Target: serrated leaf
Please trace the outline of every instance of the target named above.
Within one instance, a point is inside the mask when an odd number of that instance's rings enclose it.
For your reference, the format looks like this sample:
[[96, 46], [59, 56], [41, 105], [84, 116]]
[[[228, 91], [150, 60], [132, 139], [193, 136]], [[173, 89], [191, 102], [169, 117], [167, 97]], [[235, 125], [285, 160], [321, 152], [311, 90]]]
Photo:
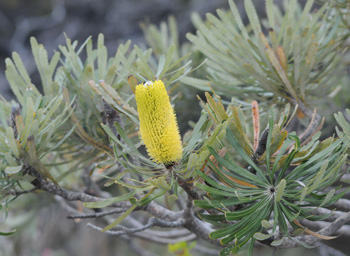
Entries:
[[229, 5], [232, 13], [237, 25], [239, 28], [244, 37], [245, 38], [249, 38], [247, 31], [244, 25], [239, 12], [238, 9], [235, 4], [234, 1], [230, 0], [229, 1]]
[[52, 95], [52, 89], [51, 85], [52, 81], [52, 74], [50, 71], [50, 66], [47, 52], [43, 45], [39, 44], [38, 44], [37, 40], [33, 37], [31, 37], [30, 40], [33, 56], [41, 78], [42, 84], [45, 94], [46, 95]]
[[251, 0], [246, 0], [244, 1], [246, 12], [248, 16], [250, 23], [252, 26], [255, 35], [258, 39], [258, 37], [261, 32], [261, 28], [259, 19], [254, 6]]

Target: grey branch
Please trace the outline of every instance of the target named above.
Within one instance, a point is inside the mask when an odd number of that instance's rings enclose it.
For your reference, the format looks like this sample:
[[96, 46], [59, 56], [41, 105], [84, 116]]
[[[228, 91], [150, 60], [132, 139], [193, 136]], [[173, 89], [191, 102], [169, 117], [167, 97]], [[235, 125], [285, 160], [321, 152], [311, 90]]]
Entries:
[[187, 236], [191, 234], [193, 234], [188, 230], [183, 228], [181, 229], [174, 229], [163, 231], [152, 229], [146, 230], [145, 232], [150, 235], [153, 236], [168, 238], [177, 238]]
[[220, 241], [216, 239], [210, 239], [209, 234], [213, 231], [215, 231], [208, 227], [208, 223], [205, 223], [201, 221], [197, 218], [195, 217], [192, 208], [193, 204], [192, 199], [189, 195], [188, 198], [186, 208], [184, 212], [184, 217], [186, 221], [185, 225], [183, 226], [195, 234], [199, 237], [211, 243], [216, 245], [221, 246]]
[[17, 191], [17, 190], [5, 192], [2, 196], [5, 196], [12, 195], [17, 197], [21, 195], [35, 192], [38, 189], [34, 188], [33, 189], [27, 190]]
[[331, 206], [335, 208], [338, 210], [346, 212], [350, 212], [350, 200], [344, 199], [340, 199], [333, 205]]
[[[330, 224], [329, 222], [321, 221], [310, 221], [305, 219], [301, 221], [301, 224], [306, 227], [311, 229], [312, 230], [319, 230], [325, 228]], [[345, 225], [340, 228], [340, 229], [335, 231], [334, 233], [338, 235], [350, 236], [350, 227], [349, 225]]]
[[126, 212], [125, 211], [125, 209], [117, 208], [115, 209], [114, 209], [107, 211], [100, 212], [88, 214], [74, 215], [68, 215], [67, 218], [70, 219], [78, 219], [93, 218], [97, 218], [113, 214], [118, 213]]
[[314, 111], [312, 111], [308, 108], [301, 102], [295, 100], [292, 102], [296, 105], [298, 105], [298, 107], [304, 114], [310, 118], [311, 118], [310, 124], [309, 125], [302, 135], [300, 137], [300, 141], [302, 144], [307, 142], [322, 126], [323, 124], [323, 120], [320, 115], [319, 116], [316, 112], [316, 108]]
[[[350, 221], [350, 212], [343, 214], [332, 223], [327, 226], [319, 231], [318, 234], [328, 236], [333, 234], [340, 230], [343, 225]], [[308, 245], [313, 245], [320, 239], [313, 236], [307, 235], [309, 236], [305, 236], [302, 240], [301, 238], [296, 238], [298, 239], [304, 243]], [[291, 248], [299, 246], [297, 242], [289, 240], [290, 239], [285, 239], [281, 245], [277, 246], [279, 248]]]
[[[167, 209], [164, 207], [159, 205], [154, 202], [152, 202], [147, 205], [136, 210], [143, 210], [158, 218], [159, 219], [153, 218], [152, 221], [153, 223], [149, 223], [150, 226], [148, 228], [156, 224], [166, 226], [167, 224], [172, 225], [179, 225], [184, 227], [197, 236], [216, 245], [220, 245], [220, 242], [217, 240], [211, 240], [209, 237], [209, 233], [213, 231], [213, 230], [209, 228], [207, 224], [201, 221], [197, 218], [194, 215], [191, 208], [192, 204], [189, 207], [186, 214], [182, 211], [175, 212]], [[39, 178], [37, 178], [34, 183], [35, 187], [61, 197], [66, 200], [71, 201], [94, 202], [104, 200], [104, 198], [93, 196], [82, 192], [78, 192], [70, 191], [59, 186], [49, 181]], [[130, 202], [120, 202], [111, 206], [120, 208], [125, 209], [131, 206]], [[93, 214], [91, 215], [85, 215], [72, 216], [75, 217], [94, 217], [99, 215]], [[192, 234], [187, 237], [193, 239], [194, 235]], [[130, 231], [122, 231], [125, 233], [131, 232]], [[89, 227], [93, 228], [92, 223]], [[138, 231], [145, 230], [142, 228]], [[116, 231], [105, 232], [108, 233]], [[107, 215], [111, 212], [109, 212], [105, 215]], [[100, 213], [103, 215], [106, 213]], [[119, 211], [119, 209], [115, 211]]]
[[[95, 202], [101, 201], [105, 199], [105, 198], [98, 197], [94, 196], [81, 192], [76, 192], [65, 189], [57, 185], [52, 182], [46, 180], [39, 176], [37, 176], [37, 177], [32, 183], [36, 188], [37, 189], [43, 190], [55, 195], [59, 196], [69, 201]], [[128, 202], [121, 202], [119, 203], [113, 204], [114, 207], [123, 208], [128, 208], [132, 205]], [[31, 167], [30, 166], [32, 172], [37, 173], [36, 170]]]
[[132, 236], [150, 241], [154, 242], [158, 244], [174, 244], [180, 242], [186, 241], [191, 241], [197, 238], [195, 234], [192, 234], [178, 238], [168, 238], [152, 236], [144, 232], [138, 232], [140, 233], [135, 233], [131, 234]]
[[[148, 223], [140, 227], [134, 228], [128, 228], [120, 226], [115, 227], [120, 229], [122, 230], [115, 231], [109, 230], [105, 231], [106, 234], [118, 236], [125, 235], [142, 231], [150, 228], [154, 226], [165, 227], [167, 227], [172, 228], [181, 226], [184, 224], [184, 220], [180, 219], [176, 221], [170, 222], [151, 217], [148, 221]], [[94, 229], [101, 231], [102, 229], [88, 222], [87, 226]]]
[[175, 221], [182, 217], [183, 213], [182, 211], [176, 212], [169, 210], [159, 205], [152, 201], [152, 202], [145, 206], [141, 208], [141, 209], [146, 211], [152, 215], [158, 218], [169, 221]]
[[331, 213], [333, 214], [325, 219], [325, 220], [329, 222], [333, 222], [334, 221], [338, 218], [343, 214], [343, 212], [337, 211], [333, 211], [323, 208], [316, 208], [309, 214], [316, 215], [327, 215]]

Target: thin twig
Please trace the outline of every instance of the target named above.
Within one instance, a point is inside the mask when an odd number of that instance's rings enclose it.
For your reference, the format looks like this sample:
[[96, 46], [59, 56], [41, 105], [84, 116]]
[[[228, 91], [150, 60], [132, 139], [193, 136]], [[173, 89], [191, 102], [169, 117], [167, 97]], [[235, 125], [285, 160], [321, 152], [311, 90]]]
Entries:
[[188, 230], [183, 228], [181, 229], [176, 229], [163, 231], [159, 230], [151, 229], [143, 231], [152, 236], [155, 236], [167, 238], [177, 238], [187, 236], [191, 234], [193, 234]]
[[309, 213], [312, 215], [327, 215], [331, 213], [331, 215], [325, 219], [326, 221], [331, 222], [335, 221], [338, 218], [343, 214], [343, 212], [337, 211], [333, 211], [328, 209], [322, 208], [314, 208], [316, 209]]
[[[310, 221], [305, 219], [299, 222], [302, 224], [302, 225], [311, 229], [318, 230], [322, 229], [326, 227], [330, 224], [329, 222], [321, 221]], [[348, 225], [343, 225], [340, 229], [335, 231], [334, 233], [338, 235], [350, 236], [350, 226]]]
[[154, 242], [158, 244], [174, 244], [185, 241], [186, 242], [195, 240], [197, 238], [195, 234], [191, 234], [187, 236], [185, 236], [178, 238], [172, 238], [156, 237], [151, 236], [148, 234], [144, 232], [139, 232], [141, 233], [137, 233], [129, 234], [135, 237], [143, 239]]
[[322, 124], [322, 120], [321, 116], [316, 113], [316, 109], [313, 111], [312, 111], [308, 108], [302, 102], [294, 100], [293, 103], [296, 105], [298, 105], [299, 110], [303, 112], [306, 116], [308, 116], [311, 120], [309, 125], [302, 135], [300, 137], [300, 143], [303, 144], [305, 142], [315, 134], [321, 127], [320, 127]]
[[74, 215], [69, 215], [68, 214], [67, 219], [78, 219], [93, 218], [97, 218], [113, 214], [118, 213], [122, 213], [126, 211], [126, 209], [117, 208], [115, 209], [114, 209], [107, 211], [100, 212], [88, 214]]
[[[318, 234], [326, 236], [333, 234], [339, 230], [344, 224], [349, 222], [350, 220], [350, 212], [346, 213], [345, 213], [335, 220], [335, 221], [319, 231]], [[319, 239], [319, 238], [309, 235], [307, 236], [302, 237], [304, 238], [295, 238], [299, 241], [305, 244], [310, 245], [314, 245]], [[300, 244], [298, 242], [290, 240], [291, 239], [285, 239], [281, 245], [277, 246], [279, 248], [289, 248], [298, 247]]]
[[[140, 227], [134, 228], [128, 228], [121, 226], [119, 226], [115, 227], [120, 229], [122, 230], [115, 231], [109, 230], [105, 231], [106, 234], [118, 236], [125, 235], [142, 231], [150, 228], [154, 226], [171, 228], [178, 227], [183, 225], [185, 221], [183, 219], [179, 219], [178, 221], [169, 222], [152, 217], [148, 220], [148, 223]], [[94, 229], [101, 231], [102, 229], [88, 222], [87, 226]]]
[[32, 189], [20, 191], [9, 191], [3, 194], [5, 196], [12, 195], [17, 197], [21, 195], [31, 193], [37, 191], [37, 188], [32, 188]]
[[[98, 197], [94, 196], [81, 192], [77, 192], [68, 190], [63, 188], [58, 185], [57, 185], [52, 182], [48, 181], [41, 177], [35, 169], [30, 166], [28, 166], [29, 170], [36, 176], [36, 178], [32, 183], [36, 188], [37, 189], [43, 190], [55, 195], [59, 196], [69, 201], [95, 202], [101, 201], [105, 199], [105, 198]], [[124, 208], [128, 208], [132, 205], [131, 204], [130, 202], [120, 202], [112, 205], [113, 207]]]

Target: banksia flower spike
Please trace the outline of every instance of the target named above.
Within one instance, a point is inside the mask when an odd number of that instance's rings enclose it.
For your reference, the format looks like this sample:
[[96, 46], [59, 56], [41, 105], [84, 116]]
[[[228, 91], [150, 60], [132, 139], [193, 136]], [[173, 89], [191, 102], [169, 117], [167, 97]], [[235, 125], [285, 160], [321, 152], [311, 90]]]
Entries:
[[182, 155], [182, 145], [176, 118], [174, 111], [170, 103], [168, 94], [162, 81], [160, 79], [153, 82], [149, 81], [145, 83], [137, 85], [135, 92], [138, 114], [139, 112], [140, 128], [141, 137], [152, 160], [158, 163], [162, 163], [167, 167], [172, 165], [181, 159]]

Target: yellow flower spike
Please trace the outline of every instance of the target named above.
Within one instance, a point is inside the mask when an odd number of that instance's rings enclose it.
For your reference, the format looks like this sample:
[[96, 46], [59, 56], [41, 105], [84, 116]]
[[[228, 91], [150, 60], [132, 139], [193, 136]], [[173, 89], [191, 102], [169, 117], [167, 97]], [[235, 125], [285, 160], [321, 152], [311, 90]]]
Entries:
[[162, 163], [166, 166], [171, 166], [182, 158], [182, 145], [176, 118], [174, 111], [170, 103], [168, 94], [162, 81], [160, 79], [153, 82], [149, 81], [145, 83], [136, 86], [135, 94], [140, 123], [140, 131], [141, 137], [152, 160], [158, 163]]

